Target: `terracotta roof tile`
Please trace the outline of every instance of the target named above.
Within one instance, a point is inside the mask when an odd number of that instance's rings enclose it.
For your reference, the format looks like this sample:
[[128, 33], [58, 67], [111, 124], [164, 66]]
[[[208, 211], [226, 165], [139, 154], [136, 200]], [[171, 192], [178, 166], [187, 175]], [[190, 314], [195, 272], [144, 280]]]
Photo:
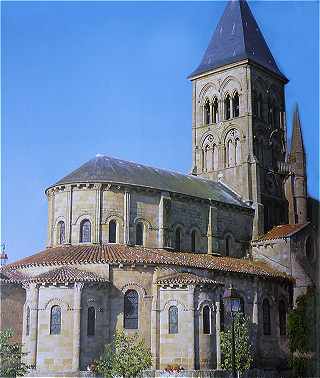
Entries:
[[186, 272], [175, 272], [177, 273], [172, 273], [159, 278], [158, 277], [157, 284], [161, 285], [182, 284], [191, 284], [195, 285], [200, 284], [210, 284], [221, 285], [222, 283], [216, 281], [205, 277], [198, 276], [198, 275]]
[[310, 223], [307, 223], [303, 224], [291, 224], [279, 225], [274, 227], [269, 231], [265, 234], [258, 238], [256, 241], [264, 241], [268, 240], [279, 239], [291, 236], [292, 235], [299, 231], [309, 224]]
[[0, 268], [0, 283], [19, 283], [25, 281], [29, 276], [15, 269], [9, 269], [11, 270], [6, 269], [6, 266]]
[[68, 245], [49, 248], [32, 256], [24, 258], [16, 262], [6, 265], [7, 269], [22, 267], [44, 265], [62, 265], [102, 263], [113, 264], [144, 264], [174, 266], [180, 266], [207, 269], [216, 271], [235, 272], [261, 276], [266, 278], [291, 279], [289, 276], [276, 270], [264, 262], [227, 257], [214, 256], [207, 254], [200, 254], [176, 252], [169, 251], [162, 249], [153, 249], [136, 246], [129, 246], [117, 244], [107, 244], [103, 245]]

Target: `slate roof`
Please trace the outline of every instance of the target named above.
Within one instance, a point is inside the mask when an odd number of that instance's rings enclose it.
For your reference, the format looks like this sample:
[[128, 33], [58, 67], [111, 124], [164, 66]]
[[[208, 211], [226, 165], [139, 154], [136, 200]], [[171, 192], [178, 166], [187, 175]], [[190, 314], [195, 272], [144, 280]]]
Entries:
[[278, 67], [255, 19], [246, 1], [244, 0], [231, 0], [227, 5], [223, 14], [217, 26], [201, 62], [197, 69], [189, 76], [190, 78], [194, 76], [225, 65], [248, 59], [260, 65], [281, 77], [286, 83], [288, 80], [282, 73]]
[[206, 269], [215, 271], [232, 272], [290, 281], [292, 279], [287, 274], [277, 271], [266, 263], [261, 261], [256, 261], [226, 257], [214, 256], [206, 254], [200, 254], [176, 252], [169, 251], [162, 249], [153, 249], [136, 246], [129, 246], [117, 244], [106, 244], [104, 245], [68, 245], [49, 248], [32, 256], [24, 258], [13, 263], [7, 265], [5, 269], [14, 269], [32, 266], [53, 266], [79, 264], [96, 264], [100, 263], [113, 264], [127, 264], [131, 265], [140, 264], [163, 266], [180, 266]]
[[187, 195], [204, 199], [211, 199], [220, 202], [250, 208], [238, 196], [221, 183], [208, 180], [193, 176], [151, 167], [110, 157], [103, 155], [98, 155], [56, 183], [55, 185], [60, 185], [74, 183], [112, 183], [132, 185]]
[[274, 227], [269, 231], [268, 232], [257, 239], [256, 242], [263, 241], [286, 238], [291, 236], [298, 232], [304, 228], [310, 223], [308, 222], [309, 223], [299, 224], [291, 224], [279, 225]]
[[222, 285], [222, 283], [216, 281], [209, 278], [204, 277], [194, 274], [186, 272], [175, 272], [177, 273], [172, 273], [158, 278], [157, 283], [159, 285], [177, 285], [181, 284], [190, 285], [206, 284], [217, 285]]

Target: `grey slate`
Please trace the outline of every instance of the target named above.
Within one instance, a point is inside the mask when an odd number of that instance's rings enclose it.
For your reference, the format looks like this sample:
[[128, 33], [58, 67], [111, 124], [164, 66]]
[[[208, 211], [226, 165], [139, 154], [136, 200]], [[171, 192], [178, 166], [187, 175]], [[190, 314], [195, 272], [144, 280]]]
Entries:
[[288, 80], [279, 69], [256, 21], [246, 1], [244, 0], [230, 0], [226, 7], [224, 13], [219, 22], [201, 62], [197, 69], [189, 76], [190, 78], [194, 76], [228, 64], [234, 63], [243, 60], [248, 59], [260, 65], [278, 75], [287, 83]]
[[98, 155], [56, 183], [55, 185], [59, 185], [75, 183], [109, 183], [124, 184], [156, 189], [162, 191], [178, 193], [203, 199], [208, 199], [229, 204], [245, 207], [250, 207], [223, 184], [193, 176], [151, 167], [110, 157], [103, 155]]

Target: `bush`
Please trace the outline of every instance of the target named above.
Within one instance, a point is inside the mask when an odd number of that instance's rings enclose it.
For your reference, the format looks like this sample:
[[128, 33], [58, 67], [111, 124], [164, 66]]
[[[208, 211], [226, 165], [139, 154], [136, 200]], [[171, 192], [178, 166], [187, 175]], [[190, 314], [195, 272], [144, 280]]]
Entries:
[[137, 333], [131, 336], [126, 335], [123, 331], [116, 331], [113, 342], [106, 345], [104, 351], [99, 360], [95, 361], [95, 368], [96, 372], [101, 374], [105, 377], [133, 377], [137, 377], [142, 371], [152, 366], [152, 356], [150, 351], [145, 344], [143, 340], [140, 339]]

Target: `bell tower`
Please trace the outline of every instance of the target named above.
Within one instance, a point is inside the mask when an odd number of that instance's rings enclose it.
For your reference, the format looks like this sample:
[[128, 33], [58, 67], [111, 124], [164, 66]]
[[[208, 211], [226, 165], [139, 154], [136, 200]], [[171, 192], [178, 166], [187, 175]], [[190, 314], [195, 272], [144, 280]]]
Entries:
[[226, 7], [199, 66], [189, 77], [192, 83], [192, 147], [193, 161], [192, 174], [206, 178], [222, 181], [241, 196], [244, 200], [249, 201], [256, 210], [254, 223], [253, 238], [263, 233], [275, 225], [287, 222], [288, 207], [284, 191], [284, 181], [287, 173], [286, 150], [285, 105], [284, 87], [288, 80], [279, 69], [246, 1], [242, 0], [230, 0]]

